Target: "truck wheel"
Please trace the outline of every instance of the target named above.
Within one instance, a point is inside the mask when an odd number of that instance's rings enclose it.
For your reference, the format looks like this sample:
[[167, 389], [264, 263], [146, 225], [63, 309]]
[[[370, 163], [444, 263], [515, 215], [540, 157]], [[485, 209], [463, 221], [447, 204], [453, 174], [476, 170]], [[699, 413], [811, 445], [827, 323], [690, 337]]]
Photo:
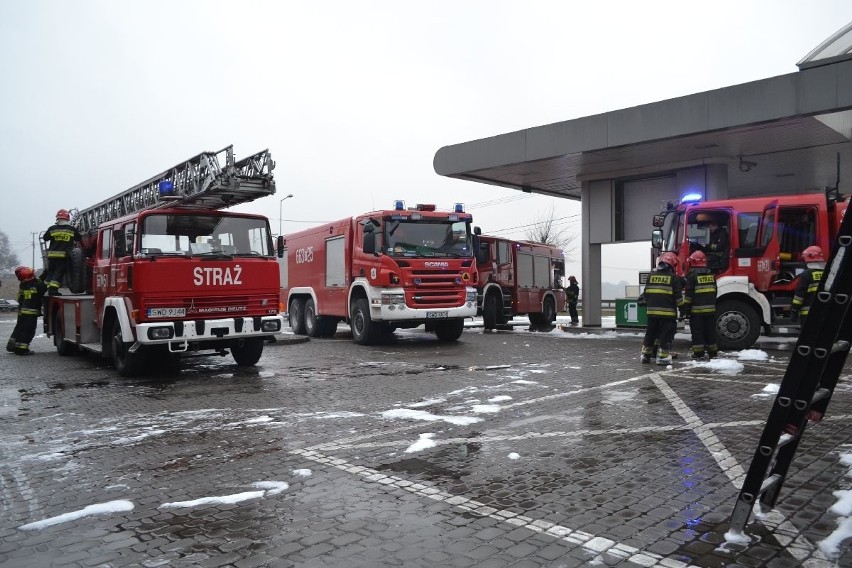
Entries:
[[62, 356], [69, 356], [75, 354], [77, 351], [77, 346], [69, 342], [65, 341], [61, 313], [62, 312], [58, 311], [53, 315], [53, 341], [59, 355]]
[[371, 345], [376, 342], [379, 334], [378, 326], [372, 321], [369, 308], [368, 300], [364, 298], [355, 301], [352, 306], [351, 317], [351, 326], [353, 338], [357, 344], [364, 345]]
[[529, 313], [528, 316], [530, 322], [532, 326], [541, 326], [548, 322], [545, 321], [544, 314], [536, 312], [537, 313]]
[[231, 352], [234, 359], [238, 366], [251, 366], [256, 364], [261, 357], [264, 346], [264, 342], [263, 338], [250, 338], [241, 341], [231, 347]]
[[542, 320], [544, 325], [548, 325], [556, 320], [556, 312], [554, 300], [551, 298], [546, 298], [544, 302]]
[[717, 344], [721, 350], [740, 350], [750, 348], [757, 340], [761, 331], [761, 321], [755, 309], [748, 304], [737, 300], [726, 300], [719, 303], [716, 308], [717, 316]]
[[117, 317], [113, 323], [112, 334], [112, 350], [114, 365], [121, 376], [130, 377], [135, 376], [141, 373], [144, 366], [141, 352], [129, 353], [130, 344], [123, 341], [121, 330], [121, 325]]
[[483, 321], [485, 330], [490, 330], [495, 328], [497, 324], [498, 312], [498, 307], [497, 296], [493, 294], [490, 294], [485, 298], [483, 310]]
[[75, 247], [71, 251], [68, 261], [69, 270], [68, 271], [68, 286], [70, 291], [76, 294], [85, 293], [87, 290], [87, 270], [85, 253], [83, 249]]
[[304, 318], [305, 334], [310, 337], [317, 337], [320, 333], [314, 299], [310, 298], [306, 300], [304, 308]]
[[305, 335], [305, 314], [304, 316], [305, 303], [303, 299], [298, 298], [294, 298], [290, 303], [288, 311], [289, 324], [293, 333], [299, 335]]
[[439, 340], [444, 341], [457, 341], [461, 336], [464, 329], [464, 319], [454, 319], [437, 324], [435, 328], [435, 333]]

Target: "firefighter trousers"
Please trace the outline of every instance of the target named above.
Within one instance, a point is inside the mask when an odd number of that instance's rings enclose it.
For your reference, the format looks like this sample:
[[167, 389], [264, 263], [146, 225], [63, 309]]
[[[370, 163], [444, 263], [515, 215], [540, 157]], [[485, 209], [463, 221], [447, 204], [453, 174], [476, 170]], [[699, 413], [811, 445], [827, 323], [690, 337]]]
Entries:
[[35, 335], [37, 325], [38, 315], [19, 314], [12, 335], [7, 344], [7, 351], [18, 353], [29, 353], [29, 345]]
[[44, 280], [48, 287], [49, 292], [54, 292], [61, 287], [68, 268], [69, 259], [65, 257], [58, 257], [56, 258], [48, 258], [46, 271]]
[[653, 354], [657, 340], [658, 346], [657, 357], [661, 358], [665, 358], [669, 356], [671, 352], [671, 348], [677, 327], [677, 323], [675, 318], [648, 316], [647, 321], [646, 333], [643, 342], [642, 354], [649, 356]]
[[711, 358], [716, 356], [718, 352], [716, 325], [716, 317], [715, 313], [708, 313], [704, 314], [690, 314], [690, 328], [692, 339], [692, 356], [697, 358], [705, 356], [705, 351]]
[[577, 306], [577, 302], [567, 302], [567, 306], [570, 317], [571, 323], [579, 323], [579, 320]]

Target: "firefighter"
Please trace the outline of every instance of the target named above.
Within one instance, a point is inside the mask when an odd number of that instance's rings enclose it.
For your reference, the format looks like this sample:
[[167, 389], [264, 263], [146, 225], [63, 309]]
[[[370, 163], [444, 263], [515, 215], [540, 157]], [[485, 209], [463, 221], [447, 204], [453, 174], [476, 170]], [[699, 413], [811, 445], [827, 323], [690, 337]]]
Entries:
[[692, 359], [703, 359], [705, 353], [712, 359], [718, 355], [718, 347], [716, 341], [716, 320], [715, 307], [717, 292], [715, 277], [707, 267], [707, 257], [702, 251], [696, 251], [688, 257], [687, 266], [689, 271], [686, 277], [683, 313], [688, 316], [692, 340]]
[[570, 317], [570, 326], [577, 326], [579, 322], [577, 307], [579, 296], [579, 288], [577, 279], [573, 275], [569, 277], [569, 285], [566, 291], [567, 307]]
[[48, 228], [43, 235], [42, 239], [49, 244], [47, 255], [46, 279], [48, 290], [48, 295], [60, 295], [59, 290], [62, 284], [70, 259], [70, 255], [75, 243], [81, 242], [81, 236], [77, 228], [70, 224], [70, 212], [65, 209], [60, 209], [56, 214], [56, 223]]
[[658, 259], [657, 268], [650, 273], [643, 295], [646, 306], [647, 320], [647, 326], [641, 353], [641, 363], [650, 363], [657, 341], [656, 363], [660, 365], [667, 365], [672, 363], [672, 356], [671, 349], [677, 326], [678, 310], [683, 306], [681, 281], [675, 271], [678, 264], [678, 257], [673, 252], [664, 252]]
[[28, 348], [31, 341], [35, 335], [38, 317], [41, 313], [42, 300], [46, 290], [44, 282], [36, 278], [35, 272], [31, 267], [20, 266], [15, 270], [15, 274], [20, 283], [17, 299], [19, 303], [17, 322], [5, 350], [18, 355], [30, 355], [34, 353]]
[[826, 261], [821, 247], [813, 245], [806, 248], [802, 253], [802, 257], [808, 268], [800, 274], [798, 283], [791, 306], [791, 319], [792, 323], [800, 322], [803, 327], [823, 275]]

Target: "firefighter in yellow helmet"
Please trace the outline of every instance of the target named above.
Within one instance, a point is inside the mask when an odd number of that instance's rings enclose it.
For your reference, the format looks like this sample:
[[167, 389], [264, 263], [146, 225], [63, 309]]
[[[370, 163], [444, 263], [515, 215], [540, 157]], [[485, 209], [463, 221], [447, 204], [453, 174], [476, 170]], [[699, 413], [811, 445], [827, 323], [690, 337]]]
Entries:
[[48, 289], [48, 295], [58, 295], [70, 261], [70, 255], [75, 243], [81, 242], [81, 234], [70, 222], [70, 212], [65, 209], [60, 209], [56, 214], [56, 222], [46, 230], [41, 239], [49, 244], [47, 254], [47, 262], [45, 278]]
[[17, 298], [19, 304], [17, 321], [7, 345], [6, 350], [17, 355], [29, 355], [33, 353], [29, 348], [30, 343], [35, 335], [38, 317], [41, 313], [42, 300], [46, 290], [46, 284], [37, 278], [35, 272], [31, 267], [19, 266], [14, 272], [20, 283]]
[[803, 327], [806, 318], [823, 276], [826, 261], [821, 246], [809, 246], [802, 253], [802, 257], [808, 268], [798, 276], [798, 282], [791, 305], [791, 321], [795, 323], [800, 321]]

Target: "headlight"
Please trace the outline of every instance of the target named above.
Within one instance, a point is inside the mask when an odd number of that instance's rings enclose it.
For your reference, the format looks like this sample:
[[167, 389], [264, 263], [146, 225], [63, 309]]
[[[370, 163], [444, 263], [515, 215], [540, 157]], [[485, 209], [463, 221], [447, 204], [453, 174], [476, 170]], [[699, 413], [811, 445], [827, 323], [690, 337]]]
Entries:
[[471, 302], [475, 302], [477, 298], [477, 294], [476, 290], [468, 290], [466, 293], [466, 301]]
[[280, 330], [280, 319], [275, 319], [273, 320], [266, 320], [261, 323], [261, 327], [262, 331], [267, 332], [276, 332]]
[[154, 340], [159, 339], [169, 339], [173, 337], [174, 331], [172, 327], [154, 327], [148, 329], [147, 333], [148, 339]]
[[382, 304], [385, 305], [395, 306], [396, 305], [405, 305], [405, 298], [404, 294], [389, 294], [382, 294]]

